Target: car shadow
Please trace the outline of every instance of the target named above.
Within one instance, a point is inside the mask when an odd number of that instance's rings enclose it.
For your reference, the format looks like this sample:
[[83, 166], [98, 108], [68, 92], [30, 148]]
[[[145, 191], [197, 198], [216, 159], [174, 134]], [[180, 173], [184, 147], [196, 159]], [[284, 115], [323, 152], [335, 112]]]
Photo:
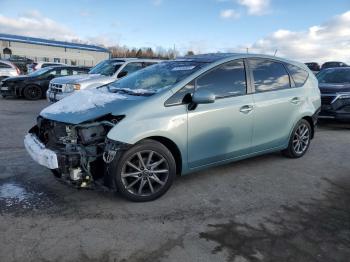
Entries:
[[199, 237], [206, 240], [215, 242], [216, 246], [211, 252], [215, 254], [224, 250], [228, 251], [227, 261], [249, 261], [253, 262], [264, 261], [306, 261], [349, 261], [350, 253], [350, 179], [343, 181], [333, 181], [325, 179], [329, 185], [329, 189], [324, 195], [323, 199], [312, 200], [306, 203], [301, 202], [297, 204], [289, 206], [285, 205], [276, 213], [269, 217], [264, 218], [262, 222], [255, 227], [247, 223], [231, 220], [226, 223], [214, 224], [208, 224], [208, 230], [199, 234]]

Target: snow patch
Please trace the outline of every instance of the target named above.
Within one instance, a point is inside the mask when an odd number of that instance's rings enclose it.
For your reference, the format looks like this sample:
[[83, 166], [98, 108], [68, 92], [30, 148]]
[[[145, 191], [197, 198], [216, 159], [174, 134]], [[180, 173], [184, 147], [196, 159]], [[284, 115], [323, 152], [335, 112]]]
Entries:
[[75, 93], [47, 107], [41, 111], [41, 114], [51, 114], [68, 113], [72, 113], [83, 112], [90, 109], [97, 107], [102, 107], [106, 104], [119, 99], [126, 99], [126, 97], [120, 94], [109, 92], [107, 88], [103, 88], [95, 89], [96, 88], [82, 90]]

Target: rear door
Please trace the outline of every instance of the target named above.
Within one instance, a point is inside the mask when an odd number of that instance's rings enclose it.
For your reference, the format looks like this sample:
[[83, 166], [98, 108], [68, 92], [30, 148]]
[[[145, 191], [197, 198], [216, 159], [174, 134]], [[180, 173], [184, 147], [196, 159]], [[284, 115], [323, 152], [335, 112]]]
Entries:
[[256, 58], [252, 59], [248, 59], [248, 62], [252, 78], [254, 91], [253, 97], [255, 106], [254, 111], [254, 128], [252, 146], [253, 153], [280, 147], [284, 145], [288, 142], [290, 133], [300, 114], [299, 111], [305, 99], [299, 89], [294, 87], [294, 84], [291, 79], [284, 64], [274, 60]]
[[193, 168], [221, 161], [230, 159], [250, 153], [251, 145], [253, 122], [253, 100], [252, 95], [248, 91], [246, 78], [245, 65], [243, 60], [236, 60], [222, 65], [206, 73], [198, 78], [195, 82], [195, 91], [201, 89], [205, 89], [215, 94], [216, 98], [215, 102], [210, 104], [200, 104], [192, 110], [188, 110], [188, 158], [189, 168]]

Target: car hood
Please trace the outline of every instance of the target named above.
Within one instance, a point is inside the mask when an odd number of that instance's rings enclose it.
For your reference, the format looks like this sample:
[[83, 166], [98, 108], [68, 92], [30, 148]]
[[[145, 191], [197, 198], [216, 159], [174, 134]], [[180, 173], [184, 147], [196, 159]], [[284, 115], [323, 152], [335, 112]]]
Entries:
[[319, 88], [322, 94], [326, 94], [344, 92], [350, 92], [350, 83], [339, 84], [335, 83], [334, 84], [330, 83], [319, 83]]
[[117, 115], [124, 115], [127, 110], [139, 104], [142, 100], [147, 99], [147, 97], [141, 96], [135, 96], [108, 92], [107, 88], [103, 88], [97, 89], [93, 88], [79, 91], [47, 107], [41, 111], [40, 115], [47, 119], [72, 124], [78, 124], [101, 117], [108, 114]]
[[33, 77], [27, 76], [17, 76], [15, 77], [9, 77], [3, 80], [3, 82], [16, 82], [30, 80], [34, 79]]
[[62, 77], [54, 78], [56, 79], [52, 80], [52, 83], [59, 84], [73, 84], [85, 82], [93, 80], [97, 80], [110, 79], [110, 78], [111, 77], [98, 74], [84, 74], [80, 75], [75, 75]]

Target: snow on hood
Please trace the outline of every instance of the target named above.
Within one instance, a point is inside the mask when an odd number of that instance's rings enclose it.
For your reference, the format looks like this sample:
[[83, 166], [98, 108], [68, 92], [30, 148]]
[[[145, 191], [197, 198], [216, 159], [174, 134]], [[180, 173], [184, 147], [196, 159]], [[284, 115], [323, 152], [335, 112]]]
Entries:
[[107, 88], [100, 88], [98, 89], [92, 88], [88, 89], [82, 90], [71, 95], [47, 107], [41, 111], [40, 115], [54, 114], [69, 113], [77, 113], [86, 111], [98, 107], [103, 107], [107, 104], [116, 100], [121, 99], [126, 99], [126, 97], [120, 94], [108, 92]]
[[79, 83], [92, 80], [103, 78], [108, 78], [108, 77], [98, 74], [82, 74], [80, 75], [74, 75], [62, 77], [55, 78], [55, 79], [51, 81], [51, 83], [60, 84], [72, 84]]

